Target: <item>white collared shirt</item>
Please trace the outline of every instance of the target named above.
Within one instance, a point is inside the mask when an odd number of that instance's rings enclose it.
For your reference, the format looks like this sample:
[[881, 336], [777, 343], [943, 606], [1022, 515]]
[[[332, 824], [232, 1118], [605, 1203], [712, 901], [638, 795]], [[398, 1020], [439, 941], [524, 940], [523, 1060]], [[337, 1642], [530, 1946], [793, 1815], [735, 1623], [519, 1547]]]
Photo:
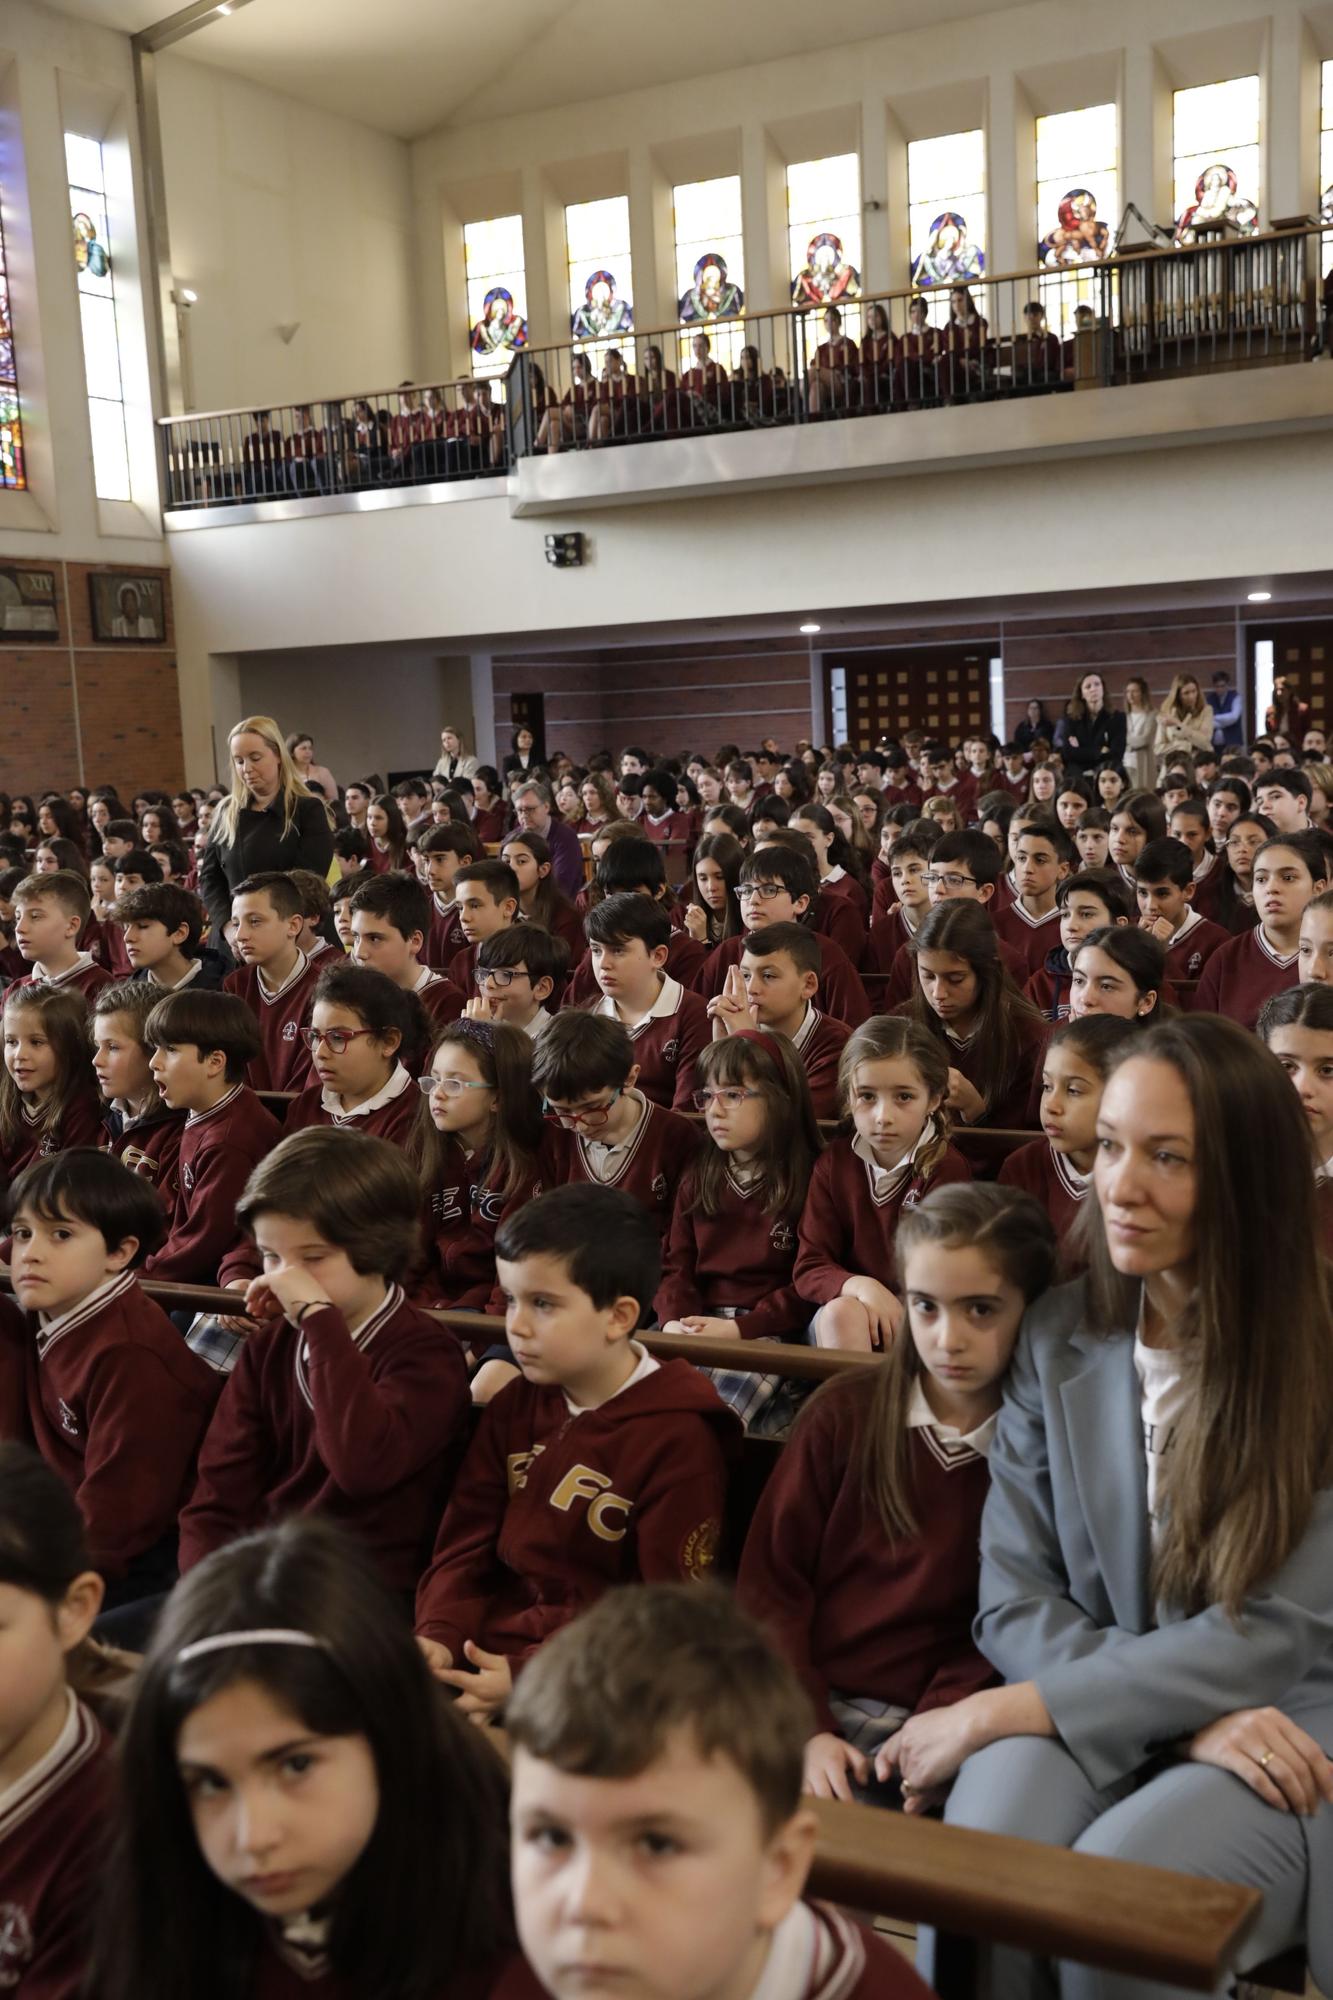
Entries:
[[[629, 1389], [659, 1370], [661, 1363], [637, 1342], [631, 1341], [631, 1350], [639, 1357], [632, 1373], [607, 1401], [611, 1401], [622, 1395]], [[582, 1414], [587, 1407], [574, 1402], [566, 1392], [563, 1396], [571, 1415]]]
[[916, 1155], [936, 1134], [935, 1120], [930, 1118], [914, 1146], [890, 1167], [884, 1167], [877, 1161], [869, 1140], [857, 1132], [851, 1143], [851, 1150], [866, 1166], [870, 1180], [872, 1195], [877, 1202], [884, 1202], [909, 1178]]
[[412, 1078], [402, 1064], [398, 1063], [386, 1085], [376, 1094], [351, 1110], [344, 1110], [340, 1096], [327, 1085], [321, 1090], [321, 1107], [338, 1124], [366, 1116], [397, 1098], [412, 1085]]
[[295, 968], [277, 987], [271, 987], [267, 984], [262, 968], [256, 968], [256, 983], [260, 999], [267, 1005], [275, 1002], [288, 992], [299, 980], [307, 968], [309, 960], [306, 954], [298, 946]]
[[582, 1141], [582, 1148], [586, 1164], [597, 1181], [609, 1185], [615, 1178], [622, 1163], [637, 1144], [648, 1114], [647, 1100], [639, 1090], [629, 1090], [624, 1093], [627, 1100], [635, 1102], [638, 1107], [638, 1116], [634, 1127], [623, 1141], [612, 1144], [590, 1138]]
[[73, 965], [63, 972], [55, 974], [50, 973], [41, 961], [34, 961], [32, 965], [32, 976], [34, 980], [53, 986], [63, 985], [96, 963], [90, 952], [80, 952]]
[[794, 1048], [799, 1052], [803, 1052], [821, 1017], [819, 1013], [811, 1003], [807, 1002], [804, 1018], [796, 1032], [791, 1038]]
[[187, 1125], [191, 1125], [216, 1115], [232, 1103], [245, 1085], [237, 1082], [215, 1104], [200, 1111], [190, 1111], [187, 1117]]
[[983, 1457], [988, 1456], [998, 1419], [998, 1413], [990, 1416], [970, 1432], [963, 1433], [957, 1427], [940, 1421], [931, 1409], [919, 1376], [913, 1383], [907, 1417], [908, 1429], [930, 1428], [944, 1445], [965, 1447]]
[[[683, 991], [681, 983], [666, 975], [657, 997], [647, 1011], [631, 1023], [624, 1023], [631, 1038], [652, 1020], [671, 1016], [679, 1010]], [[612, 1019], [620, 1019], [614, 997], [604, 995], [595, 1012]]]
[[1286, 969], [1295, 964], [1299, 954], [1299, 945], [1287, 954], [1281, 954], [1270, 944], [1260, 922], [1251, 933], [1259, 949], [1268, 960], [1279, 968]]
[[1093, 1175], [1091, 1171], [1085, 1174], [1076, 1169], [1069, 1158], [1051, 1146], [1051, 1152], [1057, 1176], [1068, 1193], [1076, 1201], [1084, 1200], [1092, 1183]]
[[53, 1316], [39, 1313], [37, 1345], [39, 1359], [43, 1358], [48, 1350], [59, 1338], [98, 1313], [112, 1298], [128, 1290], [135, 1281], [132, 1271], [114, 1273], [61, 1313]]
[[202, 970], [202, 960], [197, 959], [189, 962], [186, 971], [176, 983], [170, 986], [158, 978], [152, 968], [148, 968], [148, 976], [151, 983], [165, 992], [178, 992], [189, 986]]
[[1203, 921], [1201, 912], [1191, 907], [1188, 911], [1184, 920], [1177, 930], [1166, 941], [1166, 949], [1169, 951], [1186, 938], [1199, 923]]

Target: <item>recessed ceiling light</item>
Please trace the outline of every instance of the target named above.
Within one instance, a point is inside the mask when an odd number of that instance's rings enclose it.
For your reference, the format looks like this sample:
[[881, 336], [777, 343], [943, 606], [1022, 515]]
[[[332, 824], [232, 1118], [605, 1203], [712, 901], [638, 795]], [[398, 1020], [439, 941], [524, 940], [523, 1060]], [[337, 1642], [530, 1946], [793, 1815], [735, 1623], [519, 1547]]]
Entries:
[[805, 622], [798, 629], [802, 635], [814, 635], [820, 632], [821, 628], [818, 623], [810, 622]]
[[1271, 601], [1272, 593], [1266, 590], [1259, 590], [1248, 593], [1248, 601], [1255, 603], [1261, 603]]
[[220, 15], [230, 15], [232, 11], [232, 6], [229, 0], [221, 0], [221, 4], [217, 5], [216, 12]]

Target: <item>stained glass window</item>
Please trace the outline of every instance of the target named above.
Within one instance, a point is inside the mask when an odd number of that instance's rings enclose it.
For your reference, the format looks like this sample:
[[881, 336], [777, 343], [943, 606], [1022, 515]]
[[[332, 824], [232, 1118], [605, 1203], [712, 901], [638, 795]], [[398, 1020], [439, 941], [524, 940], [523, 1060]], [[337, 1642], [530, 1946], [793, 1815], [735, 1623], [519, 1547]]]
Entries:
[[1062, 273], [1058, 281], [1043, 281], [1039, 288], [1052, 330], [1063, 336], [1071, 332], [1077, 305], [1097, 303], [1097, 280], [1076, 275], [1082, 266], [1095, 265], [1109, 255], [1119, 214], [1118, 179], [1118, 113], [1114, 102], [1037, 118], [1036, 132], [1038, 261], [1043, 268]]
[[987, 223], [984, 131], [980, 128], [908, 143], [909, 236], [912, 260], [912, 284], [922, 287], [955, 285], [976, 280], [984, 276]]
[[528, 343], [522, 219], [518, 214], [465, 224], [464, 238], [469, 334], [473, 375], [479, 379], [506, 373], [514, 353]]
[[740, 326], [712, 328], [712, 322], [737, 320], [744, 310], [744, 256], [739, 175], [677, 185], [673, 192], [677, 316], [682, 326], [692, 329], [679, 340], [682, 363], [694, 330], [708, 324], [715, 357], [730, 368], [746, 336]]
[[3, 200], [0, 194], [0, 490], [20, 490], [26, 487], [18, 381], [10, 303], [3, 223]]
[[1250, 233], [1257, 229], [1261, 188], [1260, 129], [1260, 78], [1252, 75], [1178, 91], [1174, 93], [1174, 208], [1177, 242], [1194, 242], [1200, 229], [1213, 225], [1231, 225], [1230, 232]]
[[566, 206], [565, 217], [572, 336], [577, 349], [613, 343], [633, 328], [633, 290], [628, 197], [618, 196]]
[[1333, 266], [1333, 60], [1323, 62], [1321, 76], [1320, 193], [1320, 220], [1327, 232], [1323, 240], [1323, 270], [1326, 274]]
[[105, 169], [101, 142], [67, 132], [65, 142], [72, 220], [74, 257], [81, 316], [96, 492], [100, 499], [128, 501], [131, 497], [122, 372], [113, 273], [113, 252], [108, 229]]
[[[847, 310], [847, 303], [861, 297], [862, 233], [860, 166], [856, 152], [788, 165], [786, 173], [789, 249], [793, 304], [819, 310], [835, 304], [843, 313], [843, 333], [850, 338], [859, 338], [862, 323], [859, 310]], [[825, 338], [820, 311], [815, 310], [805, 322], [805, 342], [808, 354]]]

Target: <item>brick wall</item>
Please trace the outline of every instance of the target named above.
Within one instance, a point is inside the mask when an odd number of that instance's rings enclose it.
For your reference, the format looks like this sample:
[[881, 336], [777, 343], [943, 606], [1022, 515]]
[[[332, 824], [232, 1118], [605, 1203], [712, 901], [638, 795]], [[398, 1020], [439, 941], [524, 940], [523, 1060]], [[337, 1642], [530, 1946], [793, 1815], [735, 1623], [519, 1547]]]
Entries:
[[[0, 629], [0, 790], [33, 793], [79, 784], [114, 783], [125, 800], [142, 787], [178, 788], [185, 778], [169, 571], [156, 567], [44, 562], [30, 551], [0, 554], [0, 561], [55, 571], [59, 632], [54, 640], [5, 644], [6, 634]], [[93, 637], [89, 577], [99, 572], [161, 578], [165, 605], [165, 639], [161, 646], [130, 642], [100, 643]]]

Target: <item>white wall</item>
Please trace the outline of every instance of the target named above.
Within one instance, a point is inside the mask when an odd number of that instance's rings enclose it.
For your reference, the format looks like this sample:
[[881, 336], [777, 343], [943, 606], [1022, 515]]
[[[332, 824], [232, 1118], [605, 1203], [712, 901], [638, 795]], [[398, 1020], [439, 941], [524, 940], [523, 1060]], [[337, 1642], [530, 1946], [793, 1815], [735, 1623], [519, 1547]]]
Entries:
[[[172, 266], [177, 283], [198, 291], [198, 303], [181, 317], [187, 407], [203, 410], [259, 406], [359, 392], [391, 385], [414, 374], [415, 265], [409, 152], [404, 143], [183, 56], [169, 53], [156, 61]], [[299, 327], [287, 344], [279, 328]]]

